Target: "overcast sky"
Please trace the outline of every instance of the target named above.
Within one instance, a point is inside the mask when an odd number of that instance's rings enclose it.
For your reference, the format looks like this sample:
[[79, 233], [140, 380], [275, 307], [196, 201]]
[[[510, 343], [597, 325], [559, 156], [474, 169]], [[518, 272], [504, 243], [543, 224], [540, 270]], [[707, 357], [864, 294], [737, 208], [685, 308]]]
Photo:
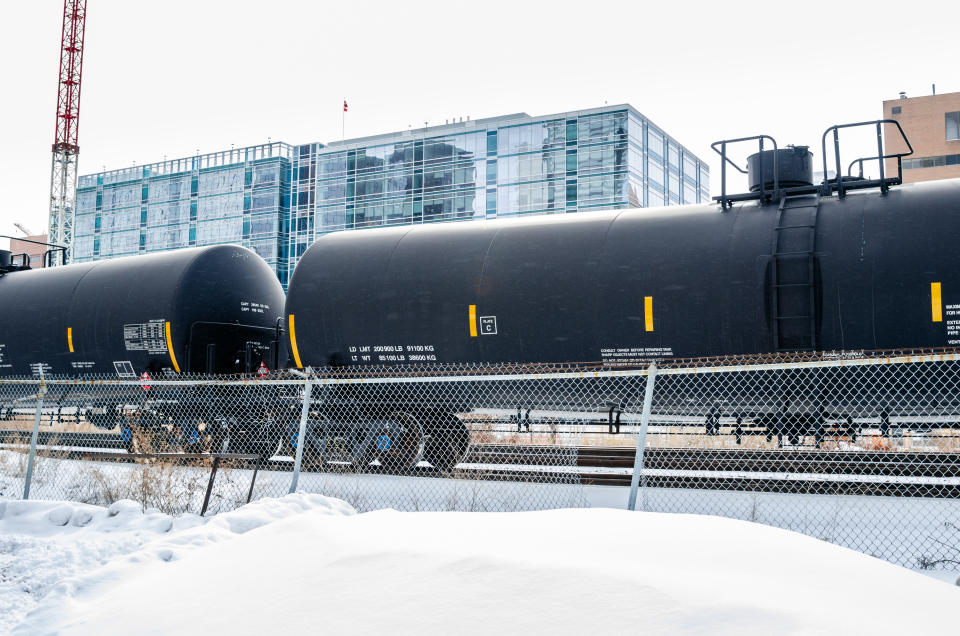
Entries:
[[[585, 2], [456, 1], [358, 2], [203, 0], [147, 2], [88, 0], [79, 140], [81, 174], [246, 145], [281, 140], [292, 144], [341, 138], [341, 103], [347, 98], [346, 137], [384, 133], [467, 115], [478, 118], [523, 111], [535, 115], [628, 102], [710, 164], [713, 194], [719, 193], [719, 163], [709, 147], [712, 141], [764, 132], [780, 143], [819, 145], [821, 132], [830, 124], [881, 117], [881, 102], [905, 91], [911, 96], [960, 90], [956, 43], [960, 17], [960, 2], [654, 2], [590, 0]], [[14, 220], [37, 232], [46, 231], [51, 148], [54, 132], [62, 0], [10, 2], [0, 23], [0, 63], [3, 85], [0, 116], [0, 234], [12, 234]]]

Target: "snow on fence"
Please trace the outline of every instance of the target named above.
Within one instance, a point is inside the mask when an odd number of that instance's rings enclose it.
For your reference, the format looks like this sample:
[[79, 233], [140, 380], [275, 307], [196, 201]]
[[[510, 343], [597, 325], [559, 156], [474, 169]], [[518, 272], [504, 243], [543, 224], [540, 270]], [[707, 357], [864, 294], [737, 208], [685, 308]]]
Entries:
[[702, 513], [745, 519], [798, 531], [911, 567], [957, 568], [960, 554], [960, 355], [949, 351], [913, 353], [820, 355], [755, 359], [661, 360], [645, 368], [530, 366], [373, 367], [311, 370], [250, 378], [171, 377], [113, 378], [36, 377], [0, 380], [0, 497], [33, 497], [107, 504], [123, 498], [167, 512], [230, 510], [250, 500], [300, 490], [342, 498], [358, 509], [509, 511], [607, 505], [662, 512]]

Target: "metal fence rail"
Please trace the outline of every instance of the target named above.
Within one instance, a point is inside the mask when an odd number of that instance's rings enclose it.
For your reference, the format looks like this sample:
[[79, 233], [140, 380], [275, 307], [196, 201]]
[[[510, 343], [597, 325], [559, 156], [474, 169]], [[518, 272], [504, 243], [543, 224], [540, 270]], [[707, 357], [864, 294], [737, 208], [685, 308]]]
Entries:
[[343, 498], [361, 511], [387, 507], [406, 510], [523, 510], [594, 505], [729, 516], [789, 528], [913, 567], [957, 567], [960, 546], [960, 355], [952, 351], [666, 361], [643, 369], [525, 365], [328, 369], [258, 378], [164, 377], [142, 381], [111, 378], [0, 378], [0, 497], [44, 497], [106, 504], [124, 497], [169, 512], [227, 510], [254, 498], [302, 490]]

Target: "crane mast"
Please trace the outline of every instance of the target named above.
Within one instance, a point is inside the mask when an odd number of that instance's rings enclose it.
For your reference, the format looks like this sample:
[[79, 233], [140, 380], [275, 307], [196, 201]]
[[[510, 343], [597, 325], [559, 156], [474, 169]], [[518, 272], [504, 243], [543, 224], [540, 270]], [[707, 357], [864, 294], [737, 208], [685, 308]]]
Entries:
[[[72, 252], [73, 220], [77, 179], [78, 131], [83, 49], [86, 12], [86, 0], [64, 0], [55, 138], [52, 148], [52, 160], [50, 190], [49, 233], [49, 243], [68, 246], [67, 259]], [[55, 252], [52, 265], [60, 265], [64, 257], [60, 252]]]

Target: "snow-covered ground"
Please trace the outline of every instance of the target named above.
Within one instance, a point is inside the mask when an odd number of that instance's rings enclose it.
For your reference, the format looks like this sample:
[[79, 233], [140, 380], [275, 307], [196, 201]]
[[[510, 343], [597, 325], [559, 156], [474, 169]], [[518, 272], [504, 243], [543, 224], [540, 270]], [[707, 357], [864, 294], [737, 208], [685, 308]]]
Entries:
[[[915, 569], [924, 561], [958, 557], [952, 546], [960, 545], [960, 500], [943, 498], [819, 495], [671, 488], [643, 488], [637, 506], [645, 511], [708, 514], [761, 523], [796, 531]], [[476, 479], [442, 479], [407, 476], [306, 472], [300, 475], [298, 490], [342, 499], [359, 512], [390, 508], [406, 511], [449, 511], [482, 512], [588, 507], [626, 508], [629, 488], [616, 486], [586, 486], [568, 483], [530, 483]], [[175, 513], [200, 511], [210, 469], [194, 466], [168, 470], [162, 466], [44, 459], [38, 463], [30, 497], [41, 499], [68, 499], [102, 505], [123, 497], [136, 499], [141, 505]], [[216, 512], [235, 509], [247, 499], [252, 471], [220, 469], [212, 495], [210, 510]], [[24, 456], [0, 450], [0, 497], [21, 497], [23, 476], [16, 461]], [[292, 474], [280, 471], [259, 471], [253, 499], [281, 496], [288, 491]], [[10, 476], [4, 488], [4, 474]]]
[[[334, 499], [299, 494], [282, 499], [266, 499], [231, 513], [209, 518], [188, 514], [175, 517], [155, 511], [143, 512], [140, 504], [126, 500], [102, 507], [73, 502], [0, 500], [0, 634], [7, 634], [42, 600], [59, 597], [69, 599], [89, 584], [110, 579], [110, 572], [132, 574], [140, 564], [173, 558], [174, 552], [181, 556], [193, 548], [204, 547], [302, 511], [326, 509], [341, 514], [354, 514], [349, 505]], [[59, 613], [65, 607], [54, 602], [53, 613]], [[36, 628], [21, 628], [22, 633], [35, 634]], [[121, 630], [117, 633], [137, 633], [137, 629]]]
[[356, 514], [345, 502], [317, 495], [299, 494], [256, 502], [210, 519], [140, 512], [138, 505], [121, 501], [107, 508], [60, 502], [0, 501], [0, 631], [13, 629], [16, 634], [326, 633], [483, 634], [753, 633], [957, 634], [960, 589], [844, 548], [783, 530], [742, 521], [698, 515], [638, 513], [607, 509], [578, 509], [512, 513], [384, 511]]

